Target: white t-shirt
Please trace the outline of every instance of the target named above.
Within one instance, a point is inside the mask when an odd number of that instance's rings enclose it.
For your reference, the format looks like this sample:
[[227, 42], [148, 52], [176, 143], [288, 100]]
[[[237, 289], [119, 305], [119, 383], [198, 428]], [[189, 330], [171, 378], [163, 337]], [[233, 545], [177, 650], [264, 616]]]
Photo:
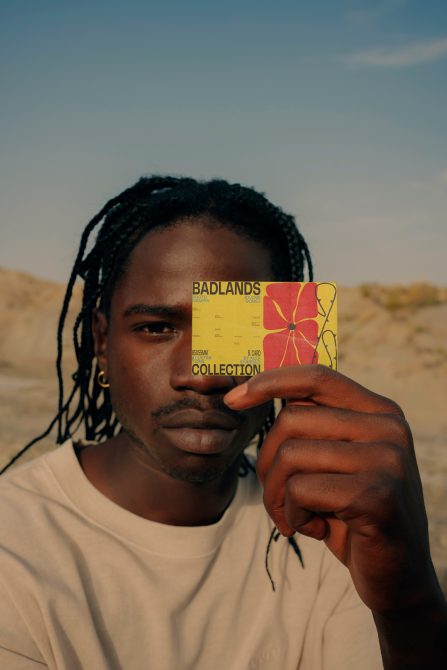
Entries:
[[151, 522], [120, 507], [97, 490], [86, 477], [78, 461], [71, 440], [54, 450], [8, 472], [0, 478], [0, 667], [9, 670], [225, 670], [376, 670], [383, 667], [372, 615], [356, 594], [347, 570], [329, 552], [324, 543], [304, 537], [297, 538], [304, 560], [304, 570], [288, 541], [282, 537], [272, 543], [268, 565], [277, 590], [273, 591], [265, 569], [266, 546], [273, 525], [263, 506], [261, 489], [255, 474], [239, 479], [236, 496], [218, 523], [197, 527], [180, 527]]

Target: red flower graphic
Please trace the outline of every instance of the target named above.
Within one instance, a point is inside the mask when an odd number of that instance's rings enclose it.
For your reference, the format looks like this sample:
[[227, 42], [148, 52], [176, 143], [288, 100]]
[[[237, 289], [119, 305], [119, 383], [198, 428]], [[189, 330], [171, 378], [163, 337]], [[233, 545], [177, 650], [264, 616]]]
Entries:
[[277, 368], [292, 365], [318, 363], [318, 355], [315, 349], [318, 337], [318, 324], [316, 320], [318, 310], [316, 293], [317, 283], [275, 283], [267, 286], [263, 307], [263, 324], [265, 329], [275, 331], [265, 336], [263, 341], [264, 357], [264, 369]]

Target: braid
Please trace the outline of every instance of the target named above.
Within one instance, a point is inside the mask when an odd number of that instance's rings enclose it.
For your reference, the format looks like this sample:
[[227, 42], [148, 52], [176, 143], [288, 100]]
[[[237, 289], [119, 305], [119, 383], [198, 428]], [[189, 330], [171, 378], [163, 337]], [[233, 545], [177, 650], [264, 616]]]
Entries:
[[[274, 526], [270, 533], [266, 548], [265, 559], [265, 569], [273, 591], [275, 592], [275, 583], [269, 567], [269, 556], [272, 545], [272, 541], [277, 542], [280, 536], [280, 534], [276, 527]], [[258, 435], [258, 439], [257, 450], [259, 451], [269, 430], [273, 426], [276, 416], [275, 408], [272, 403], [272, 407], [266, 420]], [[298, 559], [303, 569], [304, 567], [304, 560], [296, 539], [294, 536], [287, 538], [288, 543], [292, 548]], [[246, 463], [242, 462], [240, 476], [247, 476], [249, 469], [254, 470], [255, 469], [245, 455]], [[281, 405], [283, 408], [286, 404], [286, 400], [281, 400]]]

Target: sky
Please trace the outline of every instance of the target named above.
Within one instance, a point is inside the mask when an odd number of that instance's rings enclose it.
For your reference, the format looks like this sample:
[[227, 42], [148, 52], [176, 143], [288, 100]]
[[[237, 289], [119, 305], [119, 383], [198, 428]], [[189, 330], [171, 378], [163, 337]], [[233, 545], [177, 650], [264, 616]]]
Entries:
[[447, 286], [445, 254], [447, 249], [447, 2], [443, 0], [227, 0], [223, 3], [171, 0], [168, 4], [146, 0], [81, 0], [66, 2], [43, 0], [0, 0], [0, 265], [58, 281], [67, 281], [83, 228], [105, 202], [145, 174], [174, 174], [206, 179], [220, 177], [254, 187], [294, 216], [311, 249], [317, 280], [352, 285], [366, 282], [401, 283], [426, 280]]

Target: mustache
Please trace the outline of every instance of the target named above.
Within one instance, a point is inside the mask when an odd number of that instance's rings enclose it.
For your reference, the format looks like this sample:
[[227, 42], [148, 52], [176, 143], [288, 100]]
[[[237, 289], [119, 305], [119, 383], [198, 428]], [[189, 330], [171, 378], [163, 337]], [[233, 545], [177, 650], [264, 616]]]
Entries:
[[178, 411], [186, 409], [193, 409], [202, 412], [213, 410], [218, 411], [230, 416], [234, 419], [241, 423], [243, 419], [243, 413], [231, 409], [223, 402], [222, 398], [210, 397], [206, 405], [195, 398], [189, 398], [185, 397], [172, 402], [155, 410], [151, 414], [154, 419], [168, 416]]

